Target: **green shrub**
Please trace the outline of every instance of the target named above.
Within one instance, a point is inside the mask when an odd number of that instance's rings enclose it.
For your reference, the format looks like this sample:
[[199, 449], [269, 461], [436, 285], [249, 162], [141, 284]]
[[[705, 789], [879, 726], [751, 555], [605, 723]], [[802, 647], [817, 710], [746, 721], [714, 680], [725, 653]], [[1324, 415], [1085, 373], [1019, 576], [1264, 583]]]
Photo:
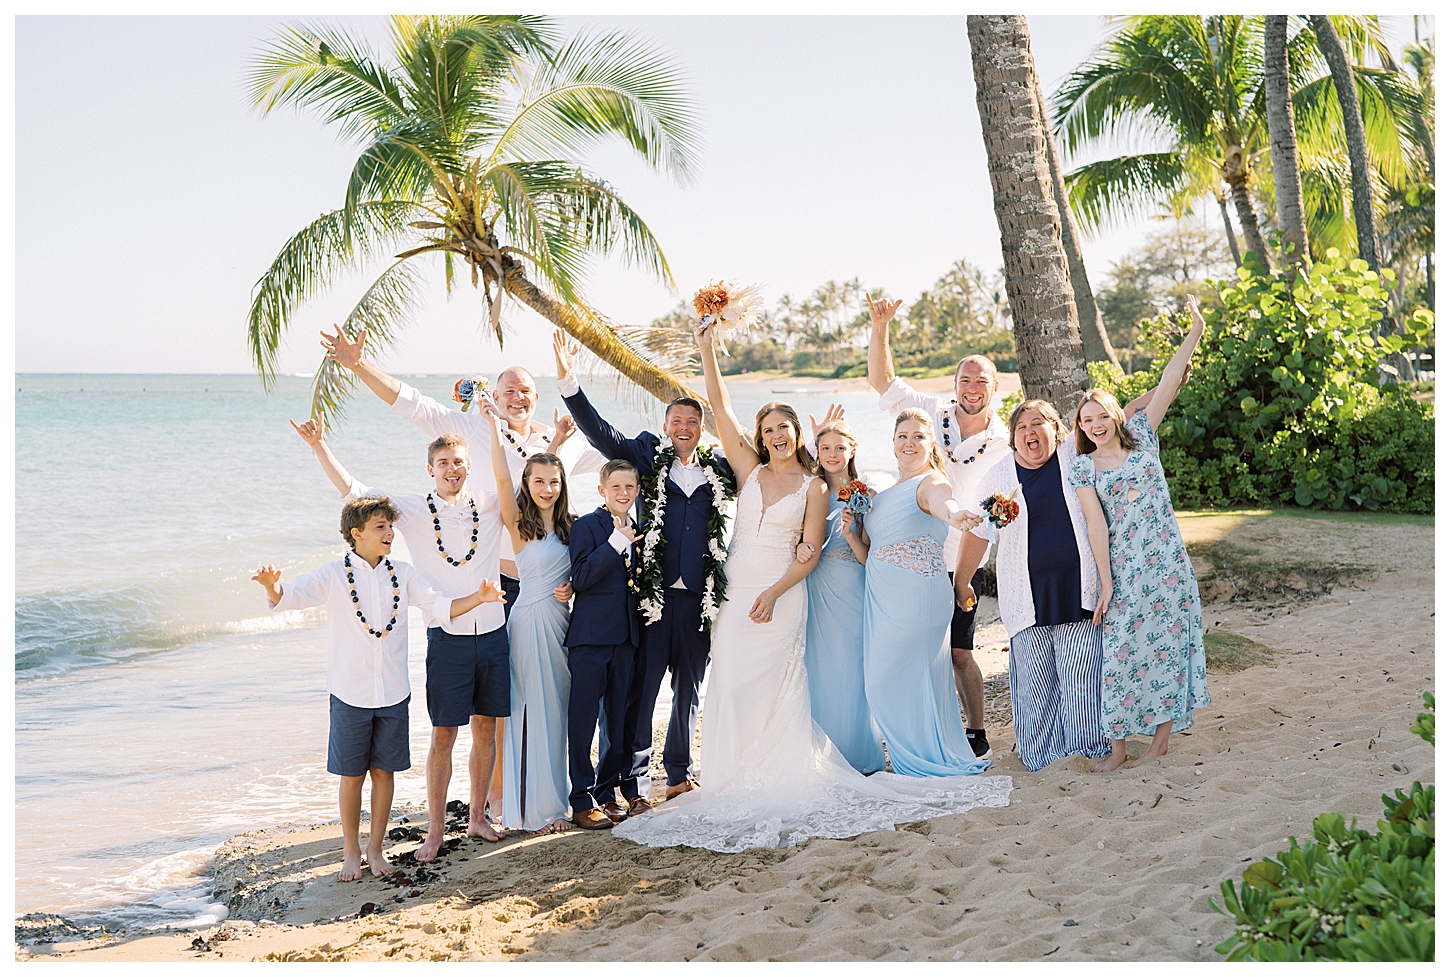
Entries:
[[[1410, 386], [1378, 385], [1387, 375], [1379, 360], [1405, 343], [1405, 338], [1376, 335], [1388, 293], [1362, 260], [1347, 261], [1333, 249], [1290, 289], [1282, 272], [1255, 265], [1239, 268], [1237, 281], [1216, 283], [1222, 305], [1204, 309], [1206, 327], [1191, 377], [1159, 431], [1164, 467], [1174, 502], [1182, 508], [1293, 503], [1311, 508], [1358, 508], [1433, 513], [1434, 407], [1414, 400]], [[1154, 386], [1181, 335], [1184, 318], [1164, 315], [1147, 327], [1159, 355], [1150, 370], [1126, 376], [1103, 362], [1088, 365], [1094, 384], [1112, 390], [1123, 404]], [[1434, 327], [1428, 312], [1412, 321], [1418, 342]]]
[[[1290, 837], [1290, 848], [1245, 869], [1241, 888], [1228, 879], [1221, 884], [1225, 909], [1210, 900], [1213, 909], [1236, 919], [1236, 933], [1214, 949], [1231, 960], [1433, 961], [1434, 957], [1434, 787], [1415, 782], [1408, 795], [1398, 787], [1394, 797], [1382, 796], [1385, 810], [1376, 834], [1358, 828], [1356, 821], [1346, 825], [1343, 812], [1324, 813], [1313, 820], [1313, 840], [1302, 847]], [[1420, 713], [1412, 730], [1434, 744], [1434, 695], [1424, 694], [1428, 713]]]

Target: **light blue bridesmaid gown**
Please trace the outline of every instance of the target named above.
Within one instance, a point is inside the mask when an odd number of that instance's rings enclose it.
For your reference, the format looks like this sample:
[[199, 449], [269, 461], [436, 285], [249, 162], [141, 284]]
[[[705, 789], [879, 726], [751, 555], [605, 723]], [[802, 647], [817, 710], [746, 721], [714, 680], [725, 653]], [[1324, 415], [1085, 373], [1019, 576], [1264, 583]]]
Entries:
[[865, 693], [873, 716], [884, 737], [893, 772], [910, 776], [933, 777], [976, 774], [986, 769], [990, 761], [976, 759], [967, 739], [959, 712], [947, 638], [954, 600], [942, 554], [947, 525], [919, 508], [915, 496], [923, 475], [908, 479], [878, 494], [864, 520], [871, 547], [865, 574]]
[[804, 655], [813, 718], [856, 770], [866, 774], [886, 769], [881, 737], [874, 727], [865, 693], [863, 626], [865, 572], [840, 530], [840, 516], [846, 505], [845, 501], [832, 500], [826, 537], [818, 565], [807, 578], [808, 604], [806, 645]]
[[571, 568], [569, 548], [552, 533], [528, 543], [516, 557], [521, 588], [507, 623], [510, 659], [511, 713], [506, 721], [503, 754], [503, 824], [535, 831], [556, 820], [569, 817], [567, 763], [567, 708], [571, 678], [563, 643], [570, 617], [569, 605], [556, 599], [552, 590], [569, 579]]

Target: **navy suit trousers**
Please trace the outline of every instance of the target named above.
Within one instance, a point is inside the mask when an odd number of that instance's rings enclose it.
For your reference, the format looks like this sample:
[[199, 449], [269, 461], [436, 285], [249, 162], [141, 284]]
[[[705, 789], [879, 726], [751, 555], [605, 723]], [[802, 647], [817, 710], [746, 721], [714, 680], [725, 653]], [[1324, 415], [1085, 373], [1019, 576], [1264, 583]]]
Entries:
[[621, 784], [626, 797], [650, 795], [649, 763], [653, 739], [652, 722], [656, 699], [666, 670], [670, 671], [673, 702], [663, 754], [663, 764], [670, 786], [681, 783], [692, 775], [691, 751], [699, 703], [699, 688], [708, 663], [710, 649], [709, 634], [700, 630], [702, 596], [680, 588], [665, 588], [662, 620], [644, 627], [641, 660], [626, 708], [625, 726], [632, 731], [633, 761]]
[[[632, 642], [613, 645], [577, 645], [568, 648], [570, 683], [567, 738], [571, 809], [577, 814], [613, 799], [622, 769], [630, 762], [629, 745], [625, 724], [628, 697], [634, 685], [636, 647]], [[600, 735], [598, 766], [591, 764], [590, 755], [596, 727]]]

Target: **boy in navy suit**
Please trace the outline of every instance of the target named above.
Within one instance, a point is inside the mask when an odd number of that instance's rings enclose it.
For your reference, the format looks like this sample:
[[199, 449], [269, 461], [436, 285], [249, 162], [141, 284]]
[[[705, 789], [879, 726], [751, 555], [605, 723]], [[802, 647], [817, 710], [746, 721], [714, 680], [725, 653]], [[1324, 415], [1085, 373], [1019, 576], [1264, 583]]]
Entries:
[[[570, 537], [574, 607], [566, 639], [571, 679], [568, 713], [568, 754], [572, 819], [577, 826], [588, 829], [608, 828], [627, 817], [650, 810], [648, 799], [639, 795], [634, 779], [619, 783], [629, 757], [630, 740], [624, 725], [626, 702], [631, 687], [642, 625], [630, 583], [638, 561], [638, 531], [631, 514], [640, 488], [637, 469], [627, 461], [611, 460], [601, 467], [599, 489], [606, 504], [573, 522]], [[590, 762], [590, 752], [596, 726], [601, 734], [597, 769]], [[616, 786], [622, 786], [629, 805], [627, 810], [616, 800]]]

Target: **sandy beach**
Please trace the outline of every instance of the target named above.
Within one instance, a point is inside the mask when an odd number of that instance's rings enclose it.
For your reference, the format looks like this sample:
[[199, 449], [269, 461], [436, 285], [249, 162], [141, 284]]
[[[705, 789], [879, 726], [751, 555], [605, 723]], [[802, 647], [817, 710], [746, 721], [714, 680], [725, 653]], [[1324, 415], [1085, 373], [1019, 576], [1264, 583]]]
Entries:
[[[1232, 922], [1208, 907], [1221, 879], [1237, 876], [1247, 863], [1283, 849], [1289, 833], [1303, 838], [1317, 813], [1341, 809], [1372, 825], [1381, 812], [1380, 794], [1434, 777], [1432, 748], [1409, 732], [1423, 690], [1433, 688], [1433, 526], [1427, 521], [1242, 513], [1180, 517], [1207, 599], [1203, 613], [1209, 634], [1238, 635], [1264, 647], [1267, 663], [1232, 672], [1210, 669], [1211, 706], [1199, 711], [1192, 734], [1173, 738], [1169, 756], [1138, 769], [1093, 776], [1081, 757], [1029, 774], [1016, 758], [1004, 690], [1005, 636], [999, 621], [978, 636], [989, 684], [995, 774], [1010, 774], [1017, 785], [1008, 808], [982, 809], [840, 841], [818, 839], [793, 849], [724, 855], [696, 849], [649, 849], [594, 831], [542, 837], [513, 832], [500, 844], [461, 840], [438, 862], [383, 880], [339, 884], [340, 833], [336, 824], [279, 827], [236, 837], [215, 856], [216, 894], [233, 918], [203, 930], [88, 934], [53, 919], [24, 924], [17, 947], [17, 957], [98, 961], [187, 960], [1217, 960], [1213, 946], [1232, 932]], [[417, 845], [403, 840], [388, 850], [395, 859]]]

